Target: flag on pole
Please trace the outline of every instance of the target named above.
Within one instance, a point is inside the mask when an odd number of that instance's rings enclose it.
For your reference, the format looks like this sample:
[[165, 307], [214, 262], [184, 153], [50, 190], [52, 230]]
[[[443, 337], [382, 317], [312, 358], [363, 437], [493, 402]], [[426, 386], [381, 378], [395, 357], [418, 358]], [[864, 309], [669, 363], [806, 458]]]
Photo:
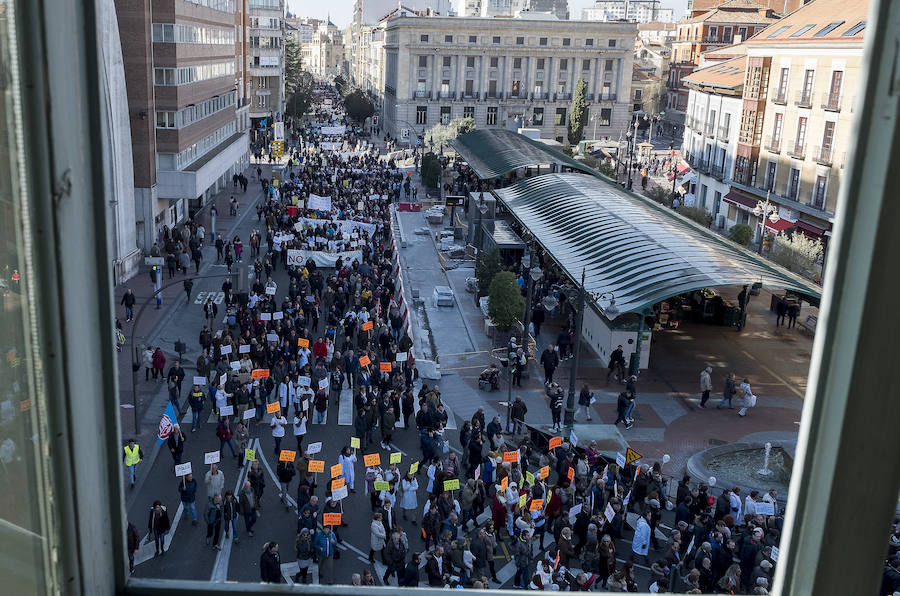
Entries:
[[158, 430], [158, 444], [161, 444], [167, 440], [174, 430], [174, 426], [178, 424], [177, 413], [176, 415], [173, 404], [170, 400], [159, 423]]
[[631, 494], [631, 491], [629, 491], [627, 495], [625, 497], [623, 501], [623, 507], [627, 507], [629, 503]]

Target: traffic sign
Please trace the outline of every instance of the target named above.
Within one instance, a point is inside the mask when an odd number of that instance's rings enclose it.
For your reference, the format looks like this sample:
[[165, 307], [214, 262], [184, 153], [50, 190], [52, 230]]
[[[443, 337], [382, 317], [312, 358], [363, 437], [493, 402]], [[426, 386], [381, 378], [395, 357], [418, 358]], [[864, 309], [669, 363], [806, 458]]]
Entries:
[[408, 139], [410, 134], [410, 129], [406, 128], [402, 128], [400, 132], [400, 135], [402, 139]]
[[643, 456], [635, 451], [629, 447], [626, 452], [626, 458], [625, 456], [626, 465], [629, 465], [634, 462], [642, 458]]

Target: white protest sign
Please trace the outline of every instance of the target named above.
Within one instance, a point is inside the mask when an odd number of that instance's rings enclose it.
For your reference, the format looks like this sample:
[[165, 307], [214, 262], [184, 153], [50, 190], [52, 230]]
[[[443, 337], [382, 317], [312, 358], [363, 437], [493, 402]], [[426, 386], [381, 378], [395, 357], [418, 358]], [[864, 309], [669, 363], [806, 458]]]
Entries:
[[307, 451], [310, 455], [315, 454], [320, 452], [322, 448], [322, 442], [315, 442], [317, 443], [312, 443], [308, 445]]
[[408, 359], [408, 353], [406, 352], [401, 352], [396, 354], [396, 361], [399, 362], [406, 362]]
[[227, 374], [222, 374], [219, 379], [219, 383], [220, 385], [224, 384], [227, 378]]
[[772, 546], [771, 551], [771, 556], [772, 560], [776, 562], [778, 561], [779, 553], [779, 548], [776, 546]]
[[220, 452], [218, 451], [211, 452], [205, 453], [204, 460], [204, 464], [220, 463]]
[[298, 376], [297, 381], [300, 386], [304, 386], [309, 387], [311, 383], [311, 380], [309, 376]]
[[610, 503], [607, 503], [604, 513], [607, 520], [611, 523], [614, 517], [615, 513], [614, 509]]
[[224, 345], [226, 346], [221, 346], [220, 351], [221, 354], [224, 355], [231, 354], [232, 352], [232, 346], [230, 345]]
[[624, 468], [626, 460], [625, 455], [621, 453], [617, 453], [616, 456], [616, 463], [620, 468]]
[[265, 292], [267, 295], [275, 295], [276, 293], [276, 287], [271, 286], [267, 286], [269, 287], [266, 287]]
[[273, 333], [268, 333], [266, 336], [267, 341], [276, 342], [280, 339], [279, 338], [277, 334]]
[[304, 410], [304, 411], [309, 409], [309, 401], [307, 400], [303, 400], [302, 405], [302, 410]]
[[319, 389], [324, 389], [328, 387], [328, 381], [327, 379], [323, 379], [319, 381]]
[[204, 385], [208, 382], [207, 381], [206, 377], [200, 376], [194, 376], [193, 379], [193, 384], [198, 385]]
[[315, 210], [330, 211], [332, 208], [332, 202], [330, 197], [323, 197], [311, 193], [308, 199], [308, 208]]
[[242, 354], [246, 353], [250, 353], [250, 345], [246, 344], [239, 346], [239, 353]]
[[191, 462], [187, 462], [182, 464], [177, 464], [175, 467], [175, 476], [184, 476], [188, 474], [192, 473]]
[[338, 489], [332, 490], [332, 500], [336, 501], [340, 501], [348, 496], [348, 488], [346, 485]]
[[263, 321], [268, 321], [272, 320], [272, 317], [271, 313], [261, 313], [260, 316], [260, 320]]
[[236, 371], [240, 369], [240, 362], [238, 361], [234, 361], [230, 363], [230, 367], [231, 369]]
[[578, 440], [577, 436], [574, 432], [570, 432], [569, 438], [571, 443], [573, 447], [577, 446]]
[[569, 517], [570, 521], [576, 519], [577, 515], [581, 513], [583, 506], [583, 504], [578, 504], [569, 509]]
[[232, 405], [225, 405], [227, 406], [222, 406], [220, 409], [220, 415], [223, 416], [230, 416], [234, 414], [234, 410]]
[[256, 412], [254, 408], [250, 408], [244, 412], [243, 415], [243, 420], [247, 420], [252, 418], [256, 416]]
[[761, 501], [756, 503], [756, 513], [762, 515], [775, 515], [775, 507], [773, 503]]
[[282, 320], [284, 317], [283, 312], [279, 311], [278, 312], [274, 312], [272, 315], [272, 319], [275, 320]]

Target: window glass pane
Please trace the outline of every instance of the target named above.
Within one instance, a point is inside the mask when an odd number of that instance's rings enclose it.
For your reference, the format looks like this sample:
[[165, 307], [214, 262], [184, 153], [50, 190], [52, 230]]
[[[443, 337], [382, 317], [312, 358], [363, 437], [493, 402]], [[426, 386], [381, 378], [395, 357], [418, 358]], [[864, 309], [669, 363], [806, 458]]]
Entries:
[[0, 62], [4, 71], [0, 99], [0, 248], [0, 341], [3, 353], [0, 365], [0, 474], [3, 486], [0, 502], [0, 559], [3, 563], [3, 592], [21, 596], [51, 593], [52, 576], [46, 518], [50, 513], [44, 506], [48, 491], [48, 470], [43, 467], [50, 460], [38, 452], [45, 443], [44, 397], [34, 373], [42, 360], [31, 334], [38, 332], [31, 310], [35, 294], [32, 271], [30, 227], [24, 215], [30, 210], [27, 185], [28, 167], [18, 143], [23, 137], [19, 73], [19, 56], [15, 41], [15, 13], [11, 4], [0, 3]]

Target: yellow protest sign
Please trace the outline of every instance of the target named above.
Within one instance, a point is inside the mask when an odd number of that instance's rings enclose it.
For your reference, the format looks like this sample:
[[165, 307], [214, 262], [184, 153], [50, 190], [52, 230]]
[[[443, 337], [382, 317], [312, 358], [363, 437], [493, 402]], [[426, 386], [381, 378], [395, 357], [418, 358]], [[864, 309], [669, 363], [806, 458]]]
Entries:
[[643, 456], [628, 446], [626, 453], [626, 465], [629, 465], [634, 462], [642, 458]]
[[443, 481], [443, 489], [446, 491], [459, 490], [459, 479], [451, 479]]
[[415, 461], [417, 462], [413, 462], [410, 466], [410, 474], [416, 474], [419, 468], [419, 462]]
[[256, 460], [255, 453], [255, 449], [251, 449], [247, 448], [249, 449], [245, 449], [245, 460], [250, 461], [254, 461]]
[[351, 449], [352, 448], [360, 448], [360, 439], [356, 437], [351, 437], [350, 442]]
[[390, 486], [389, 482], [385, 481], [374, 481], [374, 489], [377, 491], [390, 491]]
[[528, 498], [527, 494], [522, 494], [519, 499], [519, 507], [524, 507], [526, 503]]
[[395, 463], [399, 463], [401, 462], [402, 454], [399, 452], [394, 452], [396, 453], [391, 453], [390, 458], [390, 463], [394, 464]]
[[530, 472], [526, 471], [525, 476], [526, 482], [529, 484], [533, 485], [535, 481], [534, 475]]

